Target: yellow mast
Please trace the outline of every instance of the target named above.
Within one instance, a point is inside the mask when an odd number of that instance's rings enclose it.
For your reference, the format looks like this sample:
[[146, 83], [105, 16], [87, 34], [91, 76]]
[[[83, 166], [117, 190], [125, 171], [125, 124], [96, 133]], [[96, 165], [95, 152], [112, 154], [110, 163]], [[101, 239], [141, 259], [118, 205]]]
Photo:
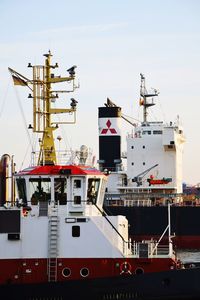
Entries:
[[[51, 69], [58, 68], [58, 64], [51, 65], [51, 59], [52, 55], [50, 51], [48, 52], [50, 53], [44, 54], [45, 58], [45, 65], [38, 65], [32, 66], [29, 62], [28, 67], [32, 67], [33, 71], [33, 78], [31, 81], [24, 76], [10, 68], [9, 69], [12, 75], [15, 85], [19, 85], [28, 86], [31, 90], [33, 94], [29, 94], [29, 98], [33, 98], [33, 126], [29, 125], [29, 128], [33, 128], [33, 132], [42, 133], [42, 138], [40, 141], [40, 149], [38, 161], [38, 165], [55, 165], [57, 161], [56, 160], [56, 153], [53, 134], [53, 131], [58, 128], [58, 124], [69, 123], [75, 123], [76, 119], [76, 105], [77, 101], [72, 97], [71, 100], [70, 108], [52, 108], [51, 106], [52, 102], [57, 98], [59, 93], [66, 93], [73, 92], [77, 87], [75, 84], [75, 71], [76, 65], [67, 70], [69, 72], [69, 76], [65, 77], [55, 76], [51, 73]], [[64, 113], [73, 114], [73, 121], [69, 122], [52, 122], [52, 115], [58, 114], [62, 114]], [[52, 90], [52, 84], [63, 82], [67, 82], [72, 82], [72, 90]]]

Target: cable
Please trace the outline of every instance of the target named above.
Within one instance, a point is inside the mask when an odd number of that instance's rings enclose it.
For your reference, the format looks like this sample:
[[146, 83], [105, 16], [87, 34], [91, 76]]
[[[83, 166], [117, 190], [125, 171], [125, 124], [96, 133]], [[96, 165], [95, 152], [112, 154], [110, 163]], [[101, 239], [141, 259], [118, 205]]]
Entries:
[[124, 114], [121, 115], [128, 118], [129, 118], [140, 123], [141, 123], [141, 120], [134, 118]]
[[16, 88], [14, 88], [17, 100], [19, 105], [20, 111], [21, 112], [24, 123], [25, 130], [28, 137], [29, 142], [31, 146], [33, 152], [33, 147], [30, 135], [29, 133], [27, 124], [25, 116], [22, 105], [20, 99], [18, 92]]

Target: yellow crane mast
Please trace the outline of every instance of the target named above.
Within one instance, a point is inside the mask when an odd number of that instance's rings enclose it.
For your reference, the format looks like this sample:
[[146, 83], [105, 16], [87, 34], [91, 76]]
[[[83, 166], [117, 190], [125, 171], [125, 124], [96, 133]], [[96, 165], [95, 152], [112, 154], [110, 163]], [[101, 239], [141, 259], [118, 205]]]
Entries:
[[[45, 65], [34, 65], [33, 67], [31, 63], [27, 64], [33, 71], [33, 79], [30, 80], [24, 76], [12, 69], [8, 68], [12, 75], [13, 79], [15, 85], [27, 86], [32, 92], [28, 97], [33, 99], [33, 125], [29, 125], [29, 128], [32, 128], [34, 133], [42, 133], [42, 137], [40, 140], [40, 148], [38, 160], [38, 165], [54, 165], [57, 163], [53, 132], [57, 129], [59, 124], [67, 124], [76, 122], [76, 107], [77, 101], [73, 98], [71, 98], [70, 108], [53, 108], [52, 104], [59, 97], [59, 93], [65, 93], [74, 92], [77, 87], [78, 87], [75, 83], [75, 70], [76, 66], [73, 66], [67, 70], [70, 75], [66, 77], [56, 76], [50, 71], [53, 69], [58, 68], [58, 64], [51, 65], [51, 59], [52, 55], [50, 51], [46, 54], [44, 54], [45, 58]], [[52, 85], [62, 82], [71, 82], [72, 84], [71, 90], [52, 90]], [[73, 115], [73, 120], [61, 122], [62, 121], [53, 121], [52, 116], [56, 114], [68, 114]]]

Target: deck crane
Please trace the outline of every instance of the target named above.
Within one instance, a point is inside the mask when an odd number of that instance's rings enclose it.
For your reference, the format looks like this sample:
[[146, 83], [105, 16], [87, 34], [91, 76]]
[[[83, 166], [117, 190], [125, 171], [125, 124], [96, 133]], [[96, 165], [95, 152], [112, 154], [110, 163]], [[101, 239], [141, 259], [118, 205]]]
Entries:
[[137, 186], [141, 186], [142, 184], [142, 180], [143, 178], [149, 171], [158, 166], [158, 164], [156, 164], [151, 167], [147, 169], [133, 178], [132, 181], [132, 182], [136, 182], [137, 184]]

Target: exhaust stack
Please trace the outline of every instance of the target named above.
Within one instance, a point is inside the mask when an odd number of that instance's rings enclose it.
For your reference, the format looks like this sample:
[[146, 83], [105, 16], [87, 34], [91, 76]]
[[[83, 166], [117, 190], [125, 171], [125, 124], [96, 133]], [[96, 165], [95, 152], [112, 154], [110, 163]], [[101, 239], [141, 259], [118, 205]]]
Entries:
[[106, 107], [98, 107], [98, 115], [99, 137], [99, 159], [98, 161], [100, 170], [103, 171], [113, 172], [121, 170], [121, 112], [121, 107], [115, 106], [111, 106], [109, 105], [111, 101], [108, 99], [108, 104], [106, 104]]
[[0, 206], [4, 206], [4, 205], [8, 200], [9, 202], [9, 171], [10, 161], [10, 157], [8, 154], [4, 154], [1, 158], [0, 165]]

